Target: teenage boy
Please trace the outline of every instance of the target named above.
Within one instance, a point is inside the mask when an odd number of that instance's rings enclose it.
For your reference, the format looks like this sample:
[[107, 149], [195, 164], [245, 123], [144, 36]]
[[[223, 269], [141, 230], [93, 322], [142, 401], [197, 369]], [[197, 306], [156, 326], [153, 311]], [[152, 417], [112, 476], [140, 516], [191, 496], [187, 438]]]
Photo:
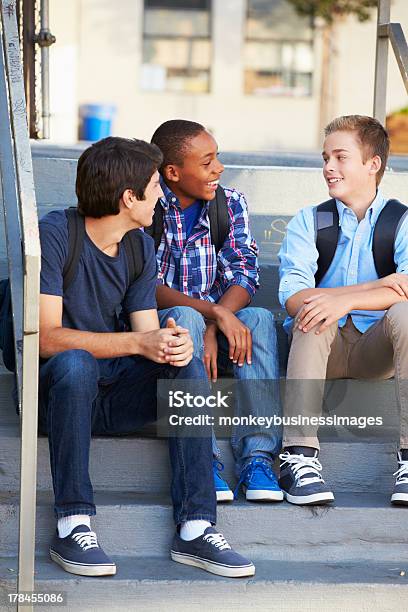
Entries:
[[[57, 531], [50, 548], [51, 558], [68, 572], [92, 576], [116, 574], [116, 565], [102, 550], [90, 525], [90, 519], [96, 512], [88, 468], [91, 434], [123, 434], [133, 432], [148, 422], [156, 420], [156, 384], [159, 379], [192, 379], [199, 393], [208, 393], [208, 384], [203, 364], [193, 356], [193, 346], [189, 332], [168, 318], [163, 329], [159, 329], [155, 295], [157, 269], [152, 239], [137, 228], [150, 224], [157, 199], [162, 195], [157, 169], [163, 159], [158, 148], [142, 141], [119, 138], [107, 138], [93, 145], [82, 154], [78, 162], [76, 189], [78, 200], [77, 220], [83, 232], [79, 258], [68, 288], [66, 267], [69, 250], [70, 227], [65, 210], [49, 212], [40, 223], [42, 254], [40, 314], [40, 426], [48, 433], [57, 522]], [[200, 567], [214, 573], [229, 576], [253, 575], [255, 566], [234, 551], [212, 525], [216, 523], [216, 499], [212, 474], [211, 430], [205, 438], [171, 437], [169, 446], [173, 475], [171, 490], [177, 531], [170, 554], [175, 561]], [[133, 245], [138, 238], [143, 266], [138, 276], [131, 275], [128, 233], [133, 234]], [[127, 316], [131, 331], [121, 331], [119, 314]]]
[[[385, 169], [389, 151], [389, 139], [386, 131], [379, 122], [371, 117], [353, 115], [336, 118], [326, 128], [323, 155], [323, 173], [332, 200], [324, 204], [303, 209], [290, 221], [280, 253], [280, 300], [289, 315], [285, 323], [291, 342], [287, 371], [288, 382], [285, 398], [285, 415], [319, 417], [321, 412], [325, 378], [386, 379], [395, 376], [396, 393], [401, 416], [401, 426], [397, 477], [391, 500], [396, 503], [408, 504], [408, 215], [401, 203], [389, 201], [377, 190]], [[329, 503], [335, 498], [320, 474], [322, 467], [318, 459], [319, 444], [316, 429], [310, 422], [307, 427], [288, 426], [284, 431], [280, 484], [288, 501], [295, 504]], [[395, 233], [388, 240], [387, 249], [377, 247], [374, 238], [384, 236], [383, 213], [388, 215], [387, 230], [394, 210], [399, 211], [395, 223]], [[395, 263], [396, 273], [380, 274], [388, 249], [390, 254], [391, 264]], [[331, 254], [323, 272], [321, 268], [327, 249]]]
[[[151, 139], [161, 150], [164, 158], [160, 170], [164, 196], [158, 204], [161, 221], [161, 237], [157, 252], [160, 284], [156, 290], [161, 324], [170, 316], [179, 324], [188, 328], [193, 338], [195, 355], [204, 361], [209, 380], [216, 382], [218, 373], [233, 366], [233, 374], [239, 385], [236, 400], [236, 410], [239, 415], [279, 414], [279, 381], [276, 333], [273, 315], [266, 309], [247, 307], [258, 285], [257, 245], [251, 235], [245, 197], [234, 189], [222, 188], [228, 222], [228, 229], [218, 253], [214, 241], [215, 228], [211, 225], [209, 208], [216, 205], [216, 193], [224, 167], [217, 157], [218, 149], [215, 139], [201, 124], [185, 120], [173, 120], [162, 123]], [[248, 500], [281, 501], [283, 497], [272, 468], [281, 443], [280, 429], [258, 426], [250, 428], [234, 427], [231, 440], [238, 478], [237, 492], [241, 483]], [[221, 476], [220, 452], [213, 435], [214, 479], [218, 501], [233, 500], [233, 493]]]

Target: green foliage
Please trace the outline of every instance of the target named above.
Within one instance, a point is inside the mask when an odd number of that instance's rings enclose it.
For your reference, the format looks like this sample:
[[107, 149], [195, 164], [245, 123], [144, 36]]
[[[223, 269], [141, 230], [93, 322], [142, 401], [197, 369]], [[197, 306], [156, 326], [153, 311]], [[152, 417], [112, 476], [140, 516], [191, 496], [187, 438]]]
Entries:
[[399, 110], [391, 114], [393, 115], [408, 115], [408, 106], [404, 107]]
[[324, 19], [330, 25], [336, 18], [352, 14], [356, 16], [359, 21], [367, 21], [372, 15], [370, 8], [377, 7], [377, 0], [287, 0], [295, 9], [297, 13], [303, 16], [308, 16], [313, 18], [320, 17]]

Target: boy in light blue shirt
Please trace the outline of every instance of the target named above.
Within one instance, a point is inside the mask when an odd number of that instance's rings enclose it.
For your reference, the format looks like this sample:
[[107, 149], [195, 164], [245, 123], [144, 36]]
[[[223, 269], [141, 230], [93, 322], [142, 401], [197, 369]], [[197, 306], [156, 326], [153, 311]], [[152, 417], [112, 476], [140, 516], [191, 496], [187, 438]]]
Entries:
[[[280, 253], [280, 280], [279, 297], [288, 314], [284, 325], [291, 342], [287, 372], [288, 381], [285, 400], [285, 416], [310, 418], [307, 423], [286, 427], [284, 434], [280, 484], [287, 501], [296, 504], [320, 504], [330, 502], [335, 498], [321, 476], [322, 467], [318, 459], [319, 445], [316, 423], [321, 416], [325, 378], [386, 379], [395, 376], [396, 391], [401, 417], [401, 427], [395, 487], [391, 499], [392, 503], [408, 505], [408, 216], [406, 207], [386, 199], [378, 188], [385, 169], [389, 151], [389, 139], [386, 131], [378, 121], [370, 117], [354, 115], [336, 118], [326, 128], [323, 155], [323, 172], [332, 201], [325, 204], [325, 209], [315, 206], [303, 209], [291, 220]], [[373, 245], [376, 225], [386, 206], [398, 209], [393, 255], [396, 272], [385, 275], [378, 271], [386, 252], [377, 253]], [[325, 238], [335, 244], [317, 247], [316, 232], [331, 226], [336, 230]], [[322, 272], [324, 249], [331, 251], [331, 258]]]

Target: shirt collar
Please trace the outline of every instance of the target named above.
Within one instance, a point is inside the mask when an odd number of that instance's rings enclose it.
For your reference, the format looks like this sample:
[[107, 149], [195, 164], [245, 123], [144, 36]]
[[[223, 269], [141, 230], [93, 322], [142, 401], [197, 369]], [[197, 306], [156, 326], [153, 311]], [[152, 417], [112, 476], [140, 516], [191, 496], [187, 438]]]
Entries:
[[[378, 190], [375, 198], [370, 206], [367, 210], [365, 217], [368, 218], [371, 225], [374, 226], [382, 209], [383, 209], [387, 201], [380, 190]], [[351, 210], [341, 201], [336, 198], [336, 203], [339, 214], [339, 225], [341, 226], [343, 222], [343, 218], [346, 210]]]
[[178, 200], [174, 194], [169, 188], [165, 182], [162, 176], [160, 176], [160, 184], [164, 195], [160, 199], [162, 205], [165, 210], [168, 210], [170, 203], [172, 200], [172, 198], [174, 198], [173, 202], [178, 204]]

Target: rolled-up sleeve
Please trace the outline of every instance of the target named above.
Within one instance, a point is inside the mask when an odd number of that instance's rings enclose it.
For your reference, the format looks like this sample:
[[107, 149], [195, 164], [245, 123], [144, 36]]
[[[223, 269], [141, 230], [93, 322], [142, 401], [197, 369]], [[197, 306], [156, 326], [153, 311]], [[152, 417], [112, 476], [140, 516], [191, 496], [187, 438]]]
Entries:
[[317, 265], [318, 253], [315, 242], [314, 213], [314, 207], [309, 207], [302, 210], [289, 222], [286, 235], [281, 247], [279, 254], [280, 267], [279, 272], [280, 279], [279, 288], [279, 301], [284, 308], [287, 300], [301, 290], [315, 287], [315, 274], [317, 270]]
[[244, 195], [234, 190], [226, 190], [230, 228], [229, 233], [218, 255], [217, 281], [223, 286], [223, 291], [234, 285], [242, 286], [252, 298], [259, 285], [258, 247], [250, 232], [248, 208]]

